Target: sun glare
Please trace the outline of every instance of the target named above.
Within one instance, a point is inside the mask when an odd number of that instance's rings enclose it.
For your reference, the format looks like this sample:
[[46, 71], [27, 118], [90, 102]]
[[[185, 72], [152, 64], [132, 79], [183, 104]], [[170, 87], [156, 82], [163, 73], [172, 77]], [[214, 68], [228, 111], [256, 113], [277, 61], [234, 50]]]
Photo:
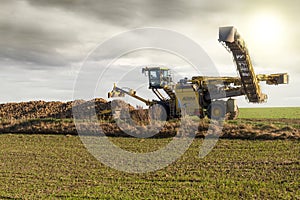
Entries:
[[282, 23], [278, 17], [274, 15], [270, 14], [259, 14], [261, 15], [256, 15], [256, 16], [253, 20], [251, 26], [253, 37], [259, 42], [268, 44], [269, 43], [273, 43], [278, 42], [281, 38], [282, 32], [283, 26], [282, 28]]

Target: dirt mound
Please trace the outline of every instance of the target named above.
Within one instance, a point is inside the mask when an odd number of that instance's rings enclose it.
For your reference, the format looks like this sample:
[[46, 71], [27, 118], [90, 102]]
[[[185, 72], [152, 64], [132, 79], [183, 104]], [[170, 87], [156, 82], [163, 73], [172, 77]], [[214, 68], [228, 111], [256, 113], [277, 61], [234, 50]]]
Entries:
[[[78, 114], [75, 116], [80, 117], [84, 117], [91, 113], [91, 111], [94, 111], [100, 116], [101, 111], [106, 110], [111, 110], [111, 103], [101, 98], [97, 98], [89, 101], [78, 100], [66, 102], [52, 101], [54, 102], [39, 101], [35, 101], [16, 103], [12, 103], [0, 104], [0, 119], [6, 120], [33, 119], [49, 118], [64, 119], [73, 118], [72, 107]], [[131, 106], [130, 109], [134, 109]]]
[[[199, 122], [191, 121], [187, 124], [182, 125], [180, 121], [169, 121], [163, 124], [157, 123], [151, 126], [143, 125], [120, 125], [116, 123], [102, 122], [101, 123], [93, 122], [88, 123], [83, 121], [76, 125], [80, 126], [80, 130], [85, 134], [90, 135], [99, 134], [99, 127], [101, 127], [101, 131], [108, 136], [115, 136], [130, 137], [130, 133], [134, 133], [137, 137], [143, 137], [146, 132], [154, 133], [152, 137], [160, 138], [161, 137], [173, 137], [176, 135], [186, 135], [188, 134], [193, 136], [202, 138], [210, 134], [212, 134], [221, 138], [234, 139], [248, 139], [252, 140], [259, 139], [267, 140], [280, 139], [300, 139], [300, 134], [299, 130], [291, 127], [275, 128], [267, 130], [262, 130], [254, 126], [243, 124], [236, 125], [226, 124], [222, 127], [221, 127], [216, 124], [210, 124], [209, 121], [201, 121]], [[77, 131], [73, 119], [34, 119], [32, 120], [15, 120], [0, 124], [0, 133], [17, 133], [40, 134], [66, 134], [77, 135]], [[220, 133], [220, 135], [215, 135], [216, 133]], [[209, 127], [211, 131], [208, 131]]]
[[[28, 102], [0, 104], [0, 133], [58, 134], [77, 134], [76, 128], [74, 123], [72, 110], [76, 112], [76, 119], [81, 119], [94, 118], [96, 112], [96, 116], [99, 121], [94, 124], [87, 124], [84, 119], [80, 125], [89, 134], [96, 134], [99, 129], [99, 125], [105, 134], [111, 136], [130, 136], [129, 132], [142, 136], [147, 132], [152, 133], [154, 137], [172, 137], [178, 134], [192, 134], [197, 137], [204, 137], [209, 134], [208, 127], [212, 130], [222, 130], [219, 137], [223, 138], [240, 139], [300, 139], [300, 134], [299, 129], [300, 119], [293, 119], [292, 121], [280, 119], [247, 119], [232, 121], [235, 123], [225, 123], [223, 127], [218, 126], [207, 119], [200, 120], [191, 120], [183, 126], [179, 120], [173, 120], [162, 124], [156, 121], [150, 126], [146, 125], [151, 121], [148, 114], [148, 110], [136, 109], [125, 102], [120, 100], [111, 102], [99, 98], [88, 101], [80, 100], [65, 102], [58, 102], [32, 101]], [[107, 121], [103, 116], [102, 111], [109, 110], [114, 106], [114, 115], [119, 115], [122, 122], [125, 122], [121, 128], [110, 116]], [[128, 119], [132, 121], [128, 125]], [[284, 126], [276, 125], [284, 123]]]

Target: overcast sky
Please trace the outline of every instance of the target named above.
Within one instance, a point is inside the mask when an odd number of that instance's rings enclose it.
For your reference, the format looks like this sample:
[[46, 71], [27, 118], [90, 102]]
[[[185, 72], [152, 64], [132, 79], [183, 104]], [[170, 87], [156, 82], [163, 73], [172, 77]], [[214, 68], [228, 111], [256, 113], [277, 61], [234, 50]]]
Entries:
[[[262, 86], [263, 91], [269, 95], [269, 102], [259, 106], [300, 106], [300, 94], [299, 90], [300, 80], [300, 45], [298, 38], [300, 33], [299, 10], [299, 0], [247, 1], [234, 0], [222, 1], [211, 0], [207, 1], [196, 0], [192, 1], [176, 0], [128, 0], [124, 1], [76, 0], [1, 0], [0, 19], [0, 66], [1, 70], [0, 75], [1, 93], [0, 102], [16, 102], [34, 100], [55, 100], [68, 101], [73, 99], [73, 85], [81, 65], [88, 54], [100, 44], [115, 35], [132, 29], [146, 27], [159, 27], [173, 30], [190, 38], [203, 47], [218, 69], [220, 74], [233, 76], [237, 75], [231, 56], [217, 40], [219, 26], [234, 25], [246, 41], [257, 73], [273, 73], [288, 72], [290, 76], [290, 84], [281, 86]], [[160, 54], [149, 51], [140, 51], [119, 59], [115, 64], [121, 72], [125, 67], [152, 64], [163, 64], [175, 66], [185, 66], [179, 59], [169, 55]], [[115, 74], [108, 74], [104, 83], [99, 84], [97, 97], [106, 97], [106, 93], [111, 87], [116, 78]], [[140, 87], [146, 79], [136, 69], [136, 77], [140, 77], [132, 81]], [[238, 100], [242, 107], [252, 106], [242, 97]], [[188, 77], [188, 70], [183, 70]], [[196, 75], [191, 72], [190, 77]]]

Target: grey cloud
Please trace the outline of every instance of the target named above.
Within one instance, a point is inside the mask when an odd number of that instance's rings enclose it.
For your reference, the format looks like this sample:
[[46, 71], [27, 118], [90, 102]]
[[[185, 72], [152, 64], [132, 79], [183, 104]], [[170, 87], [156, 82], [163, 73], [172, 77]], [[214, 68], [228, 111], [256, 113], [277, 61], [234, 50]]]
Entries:
[[[65, 11], [66, 15], [72, 13], [80, 18], [96, 20], [100, 22], [100, 29], [102, 28], [101, 23], [105, 22], [114, 26], [128, 27], [129, 28], [146, 25], [148, 23], [166, 21], [183, 21], [194, 15], [198, 15], [202, 16], [208, 13], [223, 12], [229, 9], [234, 5], [237, 6], [236, 1], [223, 2], [217, 1], [194, 1], [172, 0], [161, 1], [161, 0], [142, 1], [138, 0], [120, 1], [106, 1], [92, 0], [88, 1], [78, 0], [68, 1], [70, 0], [27, 0], [30, 6], [34, 6], [46, 12], [50, 12], [47, 8], [53, 8]], [[46, 20], [44, 24], [38, 23], [33, 19], [28, 21], [16, 21], [13, 15], [26, 15], [26, 13], [14, 13], [14, 4], [12, 1], [11, 5], [6, 4], [12, 11], [10, 16], [4, 16], [6, 20], [0, 20], [0, 31], [1, 35], [0, 44], [1, 44], [0, 57], [22, 62], [27, 62], [38, 65], [51, 66], [60, 66], [67, 65], [71, 58], [58, 52], [57, 49], [70, 49], [72, 44], [78, 42], [79, 30], [69, 30], [67, 27], [62, 30], [49, 27]], [[204, 17], [200, 17], [199, 21], [209, 19], [210, 15]]]
[[124, 1], [116, 1], [94, 0], [89, 1], [77, 0], [72, 1], [64, 0], [55, 0], [51, 1], [45, 0], [28, 0], [28, 2], [35, 6], [52, 7], [68, 10], [69, 12], [73, 12], [77, 14], [94, 18], [98, 19], [105, 22], [112, 23], [112, 22], [122, 26], [142, 25], [140, 23], [147, 21], [151, 18], [151, 20], [156, 19], [160, 20], [163, 18], [171, 19], [174, 18], [185, 17], [187, 13], [183, 14], [185, 10], [188, 10], [189, 6], [186, 2], [178, 0], [173, 0], [159, 1], [161, 0], [143, 1], [132, 0]]
[[5, 59], [13, 60], [15, 62], [25, 62], [42, 65], [59, 66], [65, 65], [66, 61], [64, 60], [63, 56], [56, 52], [54, 49], [64, 44], [68, 43], [68, 39], [64, 39], [67, 37], [59, 37], [54, 34], [48, 33], [41, 28], [43, 27], [35, 27], [33, 24], [30, 28], [27, 23], [25, 26], [21, 24], [19, 25], [15, 25], [7, 23], [5, 24], [1, 23], [0, 26], [0, 30], [1, 35], [0, 44], [1, 45], [0, 52], [0, 58]]
[[[146, 25], [150, 22], [155, 22], [164, 20], [177, 22], [184, 20], [194, 15], [198, 15], [203, 16], [208, 13], [221, 13], [238, 8], [236, 11], [242, 12], [242, 9], [246, 9], [246, 5], [237, 0], [222, 1], [216, 0], [206, 1], [208, 0], [195, 0], [191, 1], [179, 0], [138, 0], [116, 1], [94, 0], [87, 1], [81, 0], [75, 0], [71, 1], [67, 0], [27, 0], [31, 5], [43, 7], [53, 7], [66, 10], [86, 17], [91, 17], [109, 23], [120, 25], [118, 26], [134, 27]], [[208, 20], [210, 16], [206, 16]], [[200, 21], [204, 18], [198, 20]]]
[[[59, 50], [68, 47], [78, 41], [77, 35], [66, 29], [56, 29], [49, 27], [46, 20], [44, 23], [38, 22], [34, 19], [26, 17], [26, 11], [17, 14], [12, 2], [9, 6], [8, 2], [6, 5], [12, 12], [0, 13], [1, 18], [0, 19], [0, 59], [3, 60], [9, 60], [13, 63], [19, 62], [24, 64], [24, 67], [31, 67], [37, 65], [34, 67], [45, 66], [65, 66], [69, 62], [66, 57], [59, 52]], [[23, 20], [23, 15], [25, 16]]]
[[67, 62], [66, 58], [61, 54], [55, 51], [52, 44], [47, 46], [47, 40], [39, 44], [32, 43], [25, 41], [19, 40], [22, 38], [15, 38], [17, 39], [7, 40], [1, 41], [0, 59], [8, 60], [15, 63], [18, 62], [25, 64], [23, 67], [35, 65], [46, 67], [44, 66], [66, 66]]
[[14, 63], [18, 62], [22, 62], [23, 63], [28, 67], [32, 69], [37, 68], [39, 68], [49, 66], [64, 66], [69, 63], [66, 60], [63, 55], [53, 52], [47, 52], [29, 51], [26, 49], [15, 49], [9, 48], [11, 49], [0, 49], [0, 59], [2, 56], [2, 59], [7, 59]]
[[56, 46], [63, 46], [75, 41], [77, 36], [58, 30], [54, 30], [47, 27], [47, 22], [44, 24], [38, 24], [34, 21], [29, 21], [23, 22], [10, 18], [10, 16], [6, 16], [6, 20], [1, 21], [0, 27], [0, 31], [2, 39], [0, 41], [2, 43], [6, 41], [13, 45], [16, 45], [20, 43], [25, 44], [37, 45], [41, 46], [42, 45], [46, 45], [51, 47]]

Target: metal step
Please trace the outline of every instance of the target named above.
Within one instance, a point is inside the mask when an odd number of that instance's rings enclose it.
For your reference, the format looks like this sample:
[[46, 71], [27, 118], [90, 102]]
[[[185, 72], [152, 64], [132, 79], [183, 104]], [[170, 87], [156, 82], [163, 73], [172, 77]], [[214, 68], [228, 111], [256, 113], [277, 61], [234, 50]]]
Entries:
[[246, 48], [241, 46], [236, 42], [228, 43], [230, 42], [225, 42], [226, 46], [232, 51], [237, 68], [240, 75], [242, 84], [245, 92], [250, 102], [259, 102], [263, 101], [264, 95], [261, 93], [260, 88], [258, 84], [258, 80], [256, 80], [256, 78], [253, 67], [249, 58], [249, 56]]

